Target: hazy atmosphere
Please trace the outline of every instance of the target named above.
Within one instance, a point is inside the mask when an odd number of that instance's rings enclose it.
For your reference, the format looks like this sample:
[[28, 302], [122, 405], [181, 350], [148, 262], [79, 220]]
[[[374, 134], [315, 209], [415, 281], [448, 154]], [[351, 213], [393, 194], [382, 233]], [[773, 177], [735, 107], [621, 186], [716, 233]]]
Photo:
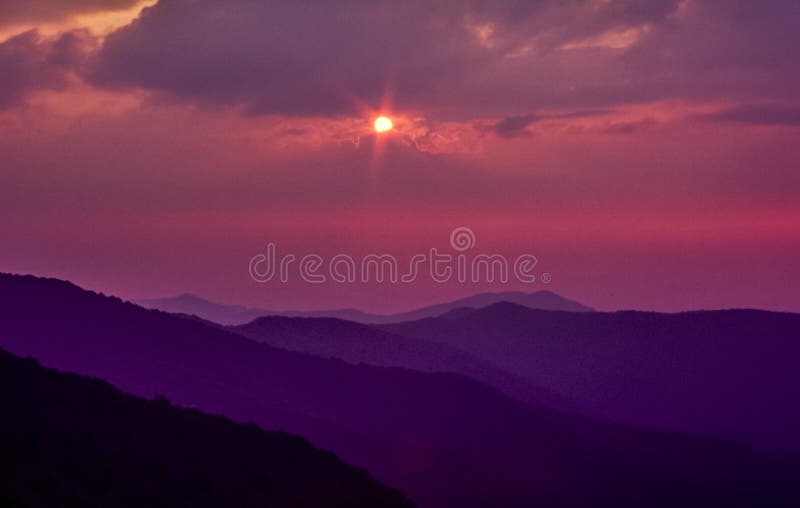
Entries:
[[[797, 1], [739, 2], [700, 0], [541, 2], [344, 2], [316, 4], [248, 1], [64, 1], [7, 2], [0, 9], [0, 147], [2, 159], [0, 263], [9, 271], [57, 276], [131, 299], [195, 293], [211, 299], [254, 306], [300, 308], [354, 307], [388, 313], [486, 290], [526, 289], [528, 284], [432, 285], [254, 283], [247, 274], [248, 261], [272, 241], [284, 252], [319, 255], [385, 253], [404, 259], [433, 247], [446, 248], [453, 227], [470, 227], [477, 237], [476, 252], [532, 253], [552, 279], [548, 287], [602, 309], [636, 308], [669, 311], [698, 308], [752, 307], [799, 311], [793, 282], [800, 274], [799, 197], [800, 64], [797, 58], [799, 8]], [[380, 114], [393, 119], [393, 130], [376, 134], [372, 121]]]
[[0, 506], [15, 508], [754, 508], [800, 507], [800, 64], [800, 0], [0, 0]]

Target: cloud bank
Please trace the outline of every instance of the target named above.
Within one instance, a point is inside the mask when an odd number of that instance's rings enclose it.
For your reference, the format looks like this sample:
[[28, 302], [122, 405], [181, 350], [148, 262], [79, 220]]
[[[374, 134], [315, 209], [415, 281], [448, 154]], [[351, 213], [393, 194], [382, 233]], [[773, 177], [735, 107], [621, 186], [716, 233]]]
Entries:
[[377, 108], [391, 100], [395, 109], [421, 112], [440, 119], [519, 116], [544, 108], [585, 108], [668, 99], [729, 99], [787, 98], [800, 84], [800, 63], [791, 55], [800, 42], [800, 2], [740, 3], [709, 0], [610, 1], [468, 2], [322, 2], [310, 8], [304, 3], [196, 0], [162, 0], [134, 23], [111, 34], [100, 52], [91, 79], [96, 84], [116, 88], [141, 88], [202, 104], [237, 106], [252, 114], [277, 114], [299, 116], [351, 115], [365, 106]]

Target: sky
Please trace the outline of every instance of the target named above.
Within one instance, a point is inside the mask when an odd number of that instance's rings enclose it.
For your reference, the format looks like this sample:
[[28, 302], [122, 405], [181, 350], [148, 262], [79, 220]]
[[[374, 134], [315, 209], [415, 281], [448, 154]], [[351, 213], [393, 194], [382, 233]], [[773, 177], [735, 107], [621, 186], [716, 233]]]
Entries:
[[[394, 312], [484, 291], [548, 289], [602, 310], [635, 309], [670, 311], [706, 308], [752, 307], [800, 312], [800, 58], [800, 1], [735, 2], [727, 0], [443, 1], [297, 2], [189, 0], [7, 0], [0, 4], [0, 271], [66, 278], [84, 287], [128, 298], [162, 297], [189, 292], [223, 302], [278, 309], [358, 308], [374, 312]], [[405, 260], [435, 248], [455, 254], [448, 238], [455, 227], [469, 227], [476, 241], [468, 254], [534, 255], [537, 282], [441, 283], [422, 278], [411, 283], [309, 283], [294, 275], [287, 281], [254, 282], [249, 271], [251, 260], [273, 242], [279, 254], [362, 257], [375, 252]], [[376, 134], [372, 122], [381, 114], [393, 119], [393, 130]]]

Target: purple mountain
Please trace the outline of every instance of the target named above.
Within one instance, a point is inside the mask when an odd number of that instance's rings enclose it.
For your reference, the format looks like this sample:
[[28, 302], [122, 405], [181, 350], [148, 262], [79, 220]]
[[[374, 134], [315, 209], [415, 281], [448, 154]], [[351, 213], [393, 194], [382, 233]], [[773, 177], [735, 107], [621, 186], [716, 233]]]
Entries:
[[349, 462], [366, 468], [384, 483], [402, 488], [423, 507], [625, 506], [797, 506], [800, 499], [797, 489], [798, 463], [757, 457], [745, 448], [716, 440], [600, 422], [519, 403], [478, 382], [459, 375], [422, 373], [405, 369], [358, 366], [274, 348], [200, 322], [150, 310], [81, 289], [67, 282], [23, 276], [0, 275], [0, 346], [15, 354], [35, 357], [45, 365], [105, 379], [127, 392], [150, 397], [160, 393], [179, 404], [229, 416], [236, 421], [254, 422], [265, 429], [281, 429], [306, 436], [316, 445], [334, 452]]
[[33, 360], [18, 358], [0, 350], [0, 405], [3, 411], [0, 423], [0, 506], [70, 506], [130, 508], [145, 506], [180, 507], [269, 506], [361, 508], [412, 506], [402, 493], [382, 487], [365, 472], [349, 466], [330, 454], [313, 448], [305, 439], [237, 424], [225, 418], [173, 406], [162, 397], [150, 402], [120, 393], [105, 382], [43, 368]]
[[459, 373], [494, 386], [508, 395], [533, 405], [565, 410], [576, 410], [575, 405], [549, 391], [537, 387], [520, 377], [506, 372], [490, 363], [454, 347], [435, 342], [403, 336], [377, 329], [367, 325], [334, 318], [305, 318], [274, 316], [260, 317], [248, 324], [228, 328], [248, 338], [282, 349], [307, 353], [326, 358], [338, 358], [352, 364], [364, 364], [388, 367], [401, 367], [427, 372], [444, 372]]
[[553, 390], [603, 419], [715, 435], [778, 451], [800, 451], [800, 371], [796, 368], [800, 351], [800, 315], [750, 310], [705, 311], [664, 314], [648, 312], [576, 313], [539, 311], [503, 302], [483, 309], [458, 311], [436, 318], [383, 326], [386, 331], [460, 348], [546, 389]]
[[291, 317], [329, 317], [368, 324], [373, 323], [377, 324], [401, 322], [437, 316], [456, 309], [465, 308], [479, 308], [503, 301], [512, 302], [532, 308], [547, 310], [559, 310], [577, 312], [586, 312], [592, 309], [548, 291], [538, 291], [533, 293], [511, 292], [483, 293], [445, 303], [429, 306], [403, 313], [381, 315], [367, 313], [354, 309], [346, 309], [311, 311], [271, 310], [215, 303], [191, 294], [185, 294], [170, 298], [137, 300], [135, 303], [147, 308], [162, 310], [166, 312], [191, 315], [224, 325], [236, 325], [245, 324], [260, 317], [273, 315]]
[[449, 302], [421, 308], [413, 311], [385, 316], [381, 319], [370, 321], [370, 323], [394, 323], [404, 321], [418, 320], [423, 318], [439, 316], [457, 309], [470, 308], [482, 308], [500, 302], [510, 302], [533, 309], [566, 311], [573, 312], [590, 312], [594, 310], [575, 301], [570, 300], [550, 291], [541, 290], [532, 293], [516, 292], [497, 292], [483, 293]]

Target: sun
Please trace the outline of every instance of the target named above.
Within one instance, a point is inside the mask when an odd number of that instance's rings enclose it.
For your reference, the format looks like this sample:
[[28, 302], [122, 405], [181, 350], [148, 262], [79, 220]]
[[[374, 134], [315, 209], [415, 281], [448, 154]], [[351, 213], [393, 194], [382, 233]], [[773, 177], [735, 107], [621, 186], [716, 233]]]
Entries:
[[389, 131], [393, 129], [393, 123], [391, 119], [385, 116], [380, 116], [375, 119], [374, 124], [374, 128], [377, 133], [381, 133]]

